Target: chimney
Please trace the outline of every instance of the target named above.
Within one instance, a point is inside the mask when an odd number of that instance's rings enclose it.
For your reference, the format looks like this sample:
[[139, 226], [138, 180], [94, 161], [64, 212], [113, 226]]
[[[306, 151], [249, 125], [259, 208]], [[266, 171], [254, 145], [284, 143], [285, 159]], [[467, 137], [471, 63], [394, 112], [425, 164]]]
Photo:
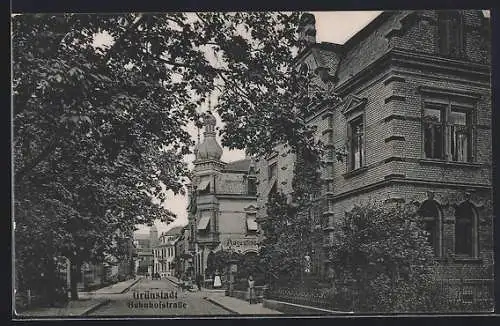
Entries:
[[300, 18], [298, 29], [297, 28], [299, 42], [300, 46], [300, 50], [304, 49], [308, 46], [312, 44], [316, 43], [316, 38], [315, 17], [312, 13], [304, 13]]

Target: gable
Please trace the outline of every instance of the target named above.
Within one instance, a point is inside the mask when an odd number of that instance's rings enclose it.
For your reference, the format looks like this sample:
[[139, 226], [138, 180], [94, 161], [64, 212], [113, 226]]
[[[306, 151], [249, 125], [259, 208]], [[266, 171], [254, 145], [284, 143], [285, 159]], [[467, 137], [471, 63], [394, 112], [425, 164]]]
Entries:
[[342, 105], [341, 112], [345, 115], [349, 115], [365, 107], [367, 100], [367, 98], [362, 98], [352, 94], [349, 94], [344, 101], [344, 104]]

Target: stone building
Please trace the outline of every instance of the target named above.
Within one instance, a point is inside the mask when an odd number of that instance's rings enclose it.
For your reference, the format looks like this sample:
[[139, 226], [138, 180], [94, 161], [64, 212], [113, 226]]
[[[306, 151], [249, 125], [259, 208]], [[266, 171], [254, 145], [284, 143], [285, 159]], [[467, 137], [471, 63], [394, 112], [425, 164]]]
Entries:
[[175, 272], [174, 264], [175, 256], [175, 242], [180, 236], [183, 227], [175, 227], [159, 235], [157, 246], [153, 247], [153, 273], [158, 273], [162, 277], [170, 276], [174, 276]]
[[155, 225], [150, 228], [149, 234], [138, 233], [134, 233], [134, 243], [136, 250], [136, 274], [143, 275], [147, 274], [147, 273], [151, 274], [153, 269], [153, 249], [158, 243], [158, 231]]
[[180, 235], [175, 242], [174, 246], [175, 248], [175, 260], [174, 258], [175, 266], [174, 265], [175, 272], [175, 276], [179, 277], [185, 275], [194, 270], [192, 255], [189, 251], [189, 229], [187, 225], [181, 229]]
[[[329, 148], [325, 158], [327, 165], [322, 172], [322, 190], [315, 200], [316, 206], [312, 215], [323, 230], [323, 245], [329, 246], [333, 222], [352, 209], [355, 204], [375, 200], [412, 203], [419, 207], [440, 265], [442, 279], [464, 279], [471, 285], [493, 281], [492, 158], [490, 59], [490, 19], [479, 10], [436, 11], [424, 10], [383, 12], [344, 44], [315, 43], [314, 15], [306, 14], [300, 27], [304, 47], [297, 56], [298, 71], [313, 74], [314, 83], [321, 92], [338, 95], [342, 101], [325, 101], [313, 109], [306, 122], [317, 127], [316, 135]], [[274, 154], [258, 159], [257, 166], [259, 218], [265, 218], [265, 204], [268, 194], [274, 187], [286, 193], [290, 193], [295, 158], [283, 148], [277, 148]], [[328, 274], [329, 268], [320, 244], [314, 254], [313, 263], [317, 273], [322, 277]], [[346, 155], [341, 162], [336, 159], [335, 151], [343, 151]]]
[[209, 253], [221, 250], [232, 250], [246, 254], [257, 254], [258, 250], [257, 238], [258, 226], [256, 222], [256, 188], [253, 161], [249, 158], [227, 163], [221, 161], [222, 149], [215, 137], [216, 119], [209, 111], [204, 118], [204, 140], [196, 145], [192, 183], [189, 190], [188, 225], [189, 250], [192, 254], [194, 265], [194, 273], [210, 278], [210, 274], [206, 276], [207, 260]]

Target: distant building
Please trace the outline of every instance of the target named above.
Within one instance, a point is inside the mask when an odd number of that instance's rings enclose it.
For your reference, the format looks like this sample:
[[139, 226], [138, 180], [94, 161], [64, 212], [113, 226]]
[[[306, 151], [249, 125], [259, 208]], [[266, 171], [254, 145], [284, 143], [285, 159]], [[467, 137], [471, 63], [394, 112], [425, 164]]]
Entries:
[[228, 163], [221, 161], [222, 149], [215, 137], [216, 118], [209, 111], [204, 120], [204, 140], [196, 145], [192, 183], [189, 190], [188, 237], [188, 250], [193, 258], [195, 274], [200, 274], [207, 278], [211, 277], [207, 272], [207, 258], [210, 253], [222, 250], [235, 251], [250, 255], [256, 255], [258, 251], [258, 244], [257, 240], [258, 226], [255, 220], [257, 211], [256, 204], [256, 188], [253, 162], [250, 158]]
[[134, 242], [136, 253], [136, 274], [144, 275], [148, 273], [151, 274], [153, 270], [153, 247], [157, 246], [158, 240], [158, 233], [157, 229], [154, 224], [150, 229], [149, 234], [135, 233], [134, 236]]
[[189, 274], [189, 272], [194, 270], [193, 262], [193, 258], [189, 250], [189, 230], [188, 225], [182, 228], [179, 236], [175, 242], [174, 246], [175, 248], [175, 255], [174, 262], [175, 276], [179, 277], [183, 275]]
[[183, 227], [175, 227], [166, 232], [162, 233], [158, 239], [158, 243], [153, 249], [153, 273], [158, 273], [161, 277], [170, 276], [174, 276], [175, 272], [174, 266], [175, 266], [174, 260], [175, 258], [175, 243], [181, 234]]

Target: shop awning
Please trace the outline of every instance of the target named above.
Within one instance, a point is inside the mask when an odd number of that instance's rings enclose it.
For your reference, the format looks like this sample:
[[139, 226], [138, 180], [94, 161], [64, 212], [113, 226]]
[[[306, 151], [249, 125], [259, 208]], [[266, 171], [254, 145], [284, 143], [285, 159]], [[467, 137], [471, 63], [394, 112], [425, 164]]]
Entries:
[[210, 220], [210, 216], [208, 215], [204, 215], [206, 216], [202, 216], [198, 224], [197, 229], [200, 230], [205, 230], [207, 227]]
[[258, 227], [255, 218], [255, 216], [247, 216], [246, 222], [247, 224], [247, 229], [250, 231], [257, 231]]
[[210, 180], [205, 180], [201, 181], [197, 188], [198, 191], [202, 191], [206, 190], [210, 183]]

